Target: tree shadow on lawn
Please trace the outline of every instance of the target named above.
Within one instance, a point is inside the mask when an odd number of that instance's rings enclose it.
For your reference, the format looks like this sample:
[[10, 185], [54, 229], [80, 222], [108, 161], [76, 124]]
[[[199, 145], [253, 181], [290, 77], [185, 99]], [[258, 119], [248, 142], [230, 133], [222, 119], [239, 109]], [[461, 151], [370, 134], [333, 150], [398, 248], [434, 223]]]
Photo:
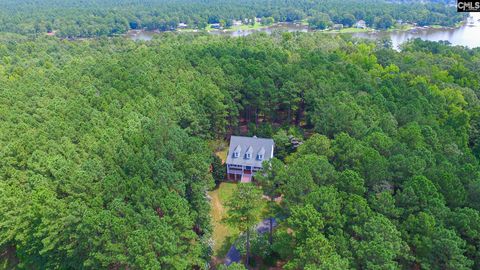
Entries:
[[231, 235], [226, 237], [221, 246], [217, 251], [217, 255], [216, 256], [222, 259], [224, 259], [232, 245], [233, 245], [235, 241], [238, 237], [238, 235]]

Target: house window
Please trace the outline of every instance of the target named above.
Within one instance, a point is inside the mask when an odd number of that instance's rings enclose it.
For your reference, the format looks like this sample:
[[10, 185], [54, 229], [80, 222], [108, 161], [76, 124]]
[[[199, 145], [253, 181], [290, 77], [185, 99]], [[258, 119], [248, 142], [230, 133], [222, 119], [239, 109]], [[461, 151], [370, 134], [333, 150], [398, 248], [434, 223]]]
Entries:
[[246, 153], [245, 156], [246, 159], [250, 159], [251, 158], [251, 154], [250, 153]]
[[258, 161], [259, 160], [263, 160], [263, 155], [259, 154], [257, 156]]
[[241, 151], [241, 146], [239, 145], [237, 145], [234, 150], [233, 152], [233, 156], [234, 158], [238, 158]]
[[242, 168], [242, 166], [240, 165], [233, 164], [229, 164], [229, 167], [232, 168]]

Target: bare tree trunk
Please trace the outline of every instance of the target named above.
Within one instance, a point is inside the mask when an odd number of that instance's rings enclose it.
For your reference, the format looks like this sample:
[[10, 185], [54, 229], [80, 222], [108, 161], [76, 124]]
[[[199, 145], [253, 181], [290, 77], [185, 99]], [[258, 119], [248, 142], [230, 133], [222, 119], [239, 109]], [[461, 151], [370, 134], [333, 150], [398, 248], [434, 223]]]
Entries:
[[[302, 96], [299, 108], [296, 113], [295, 121], [295, 125], [298, 126], [300, 125], [300, 123], [303, 113], [305, 109], [305, 102]], [[302, 95], [303, 97], [303, 94]]]
[[295, 126], [299, 126], [301, 117], [301, 106], [295, 113], [295, 122], [294, 120]]
[[291, 124], [291, 109], [289, 106], [287, 116], [287, 120], [288, 124]]
[[268, 226], [270, 226], [269, 230], [270, 228], [269, 237], [269, 242], [271, 246], [273, 242], [273, 217], [270, 217], [270, 225]]
[[246, 247], [246, 266], [248, 270], [249, 267], [250, 250], [250, 231], [251, 230], [247, 229]]
[[[270, 217], [270, 221], [269, 228], [270, 226], [269, 230], [270, 228], [269, 235], [269, 242], [271, 246], [273, 242], [273, 217]], [[273, 195], [270, 198], [272, 206], [274, 204], [274, 200]]]

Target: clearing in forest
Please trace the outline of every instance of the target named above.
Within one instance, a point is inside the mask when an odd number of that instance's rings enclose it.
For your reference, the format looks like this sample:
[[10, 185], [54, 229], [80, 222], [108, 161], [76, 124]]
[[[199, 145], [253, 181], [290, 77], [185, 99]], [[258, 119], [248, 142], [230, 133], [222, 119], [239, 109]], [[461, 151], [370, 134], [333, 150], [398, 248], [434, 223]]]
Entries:
[[213, 229], [212, 237], [214, 241], [214, 256], [219, 258], [223, 258], [232, 244], [238, 236], [238, 231], [234, 228], [232, 228], [226, 224], [222, 220], [226, 217], [227, 211], [225, 205], [226, 201], [228, 201], [237, 187], [237, 183], [227, 183], [223, 182], [214, 190], [209, 192], [209, 196], [211, 197], [211, 213]]

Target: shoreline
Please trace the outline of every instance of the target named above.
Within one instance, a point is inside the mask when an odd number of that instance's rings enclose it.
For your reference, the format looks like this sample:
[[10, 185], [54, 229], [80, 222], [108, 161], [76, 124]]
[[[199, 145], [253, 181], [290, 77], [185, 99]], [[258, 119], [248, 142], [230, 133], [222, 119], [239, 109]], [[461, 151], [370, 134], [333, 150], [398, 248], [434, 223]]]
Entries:
[[[315, 32], [329, 34], [357, 34], [378, 35], [396, 33], [409, 33], [416, 34], [420, 31], [429, 30], [445, 31], [458, 29], [467, 26], [469, 21], [465, 20], [451, 27], [436, 25], [420, 26], [409, 24], [396, 25], [395, 27], [388, 29], [360, 28], [350, 27], [338, 29], [323, 29], [325, 30], [310, 29], [304, 21], [292, 22], [278, 22], [268, 25], [261, 25], [258, 21], [254, 26], [248, 25], [241, 25], [226, 29], [213, 29], [209, 26], [205, 29], [180, 28], [173, 30], [162, 31], [158, 30], [134, 29], [129, 30], [124, 33], [106, 37], [125, 37], [136, 41], [140, 40], [147, 41], [153, 39], [154, 36], [166, 33], [182, 34], [185, 33], [206, 33], [214, 35], [223, 35], [235, 37], [246, 36], [258, 32], [263, 32], [270, 33], [277, 30], [281, 31], [296, 32], [307, 32], [311, 33]], [[58, 37], [59, 39], [80, 40], [100, 38], [101, 37], [88, 37], [66, 38]], [[57, 37], [52, 33], [45, 33], [46, 36]]]
[[257, 32], [262, 32], [276, 31], [274, 30], [285, 28], [286, 31], [295, 32], [295, 31], [302, 32], [314, 32], [334, 34], [344, 34], [367, 33], [375, 34], [378, 33], [405, 32], [410, 32], [433, 29], [438, 30], [452, 30], [460, 28], [468, 24], [466, 20], [458, 23], [454, 26], [446, 26], [436, 25], [420, 26], [409, 24], [399, 26], [387, 29], [361, 28], [349, 27], [338, 29], [330, 29], [318, 30], [309, 28], [304, 22], [300, 21], [301, 22], [279, 22], [268, 25], [262, 25], [257, 22], [254, 26], [246, 25], [236, 26], [231, 28], [221, 29], [215, 29], [208, 27], [205, 29], [179, 29], [166, 31], [139, 29], [132, 29], [121, 35], [135, 39], [139, 34], [149, 35], [153, 35], [165, 33], [207, 33], [216, 35], [231, 34], [238, 31], [240, 35], [248, 35]]

